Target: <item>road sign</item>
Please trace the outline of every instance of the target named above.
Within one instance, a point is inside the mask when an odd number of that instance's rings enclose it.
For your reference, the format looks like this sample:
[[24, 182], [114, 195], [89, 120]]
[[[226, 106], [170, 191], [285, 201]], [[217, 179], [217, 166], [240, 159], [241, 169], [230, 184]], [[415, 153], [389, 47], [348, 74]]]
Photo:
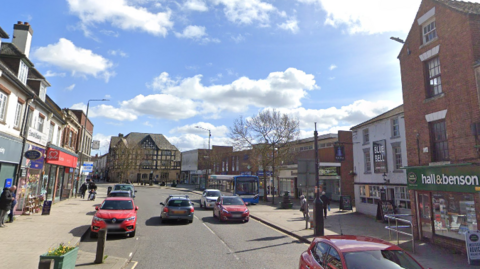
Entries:
[[98, 140], [93, 140], [92, 143], [92, 149], [97, 150], [100, 148], [100, 141]]
[[83, 169], [82, 169], [83, 171], [81, 172], [93, 172], [93, 162], [84, 162], [83, 165]]

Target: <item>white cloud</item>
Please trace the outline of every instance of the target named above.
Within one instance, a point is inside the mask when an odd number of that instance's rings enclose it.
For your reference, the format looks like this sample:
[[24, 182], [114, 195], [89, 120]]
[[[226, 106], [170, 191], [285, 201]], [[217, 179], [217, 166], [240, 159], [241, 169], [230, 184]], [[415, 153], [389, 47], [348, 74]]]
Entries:
[[170, 19], [171, 13], [170, 9], [164, 12], [153, 13], [143, 7], [130, 5], [126, 0], [67, 0], [70, 8], [70, 12], [78, 16], [85, 27], [103, 23], [109, 23], [113, 26], [125, 30], [140, 30], [155, 35], [160, 35], [165, 36], [172, 27], [173, 23]]
[[75, 84], [73, 84], [65, 88], [65, 90], [70, 91], [71, 91], [75, 88]]
[[111, 95], [108, 95], [108, 94], [104, 96], [104, 99], [110, 99], [111, 97]]
[[[184, 151], [202, 148], [206, 149], [208, 146], [208, 136], [207, 138], [194, 134], [184, 134], [180, 136], [166, 136], [167, 140], [172, 144], [176, 146], [180, 151]], [[218, 146], [231, 146], [231, 140], [226, 137], [218, 137], [212, 135], [210, 144]]]
[[336, 27], [342, 25], [346, 26], [350, 34], [361, 33], [374, 34], [379, 33], [400, 31], [405, 33], [409, 31], [421, 1], [417, 0], [390, 1], [382, 0], [366, 0], [362, 1], [354, 0], [345, 0], [341, 1], [335, 0], [296, 0], [299, 2], [309, 4], [317, 4], [328, 14], [324, 24]]
[[189, 25], [184, 29], [182, 33], [175, 32], [175, 35], [179, 38], [183, 38], [192, 39], [200, 42], [204, 44], [212, 42], [215, 43], [219, 43], [220, 41], [219, 39], [215, 38], [210, 38], [206, 36], [208, 36], [206, 33], [206, 28], [203, 26]]
[[147, 121], [142, 124], [149, 127], [153, 127], [154, 125], [150, 123], [148, 122], [150, 121]]
[[139, 114], [149, 115], [158, 118], [177, 120], [189, 118], [199, 114], [196, 110], [197, 104], [191, 100], [166, 94], [145, 95], [138, 95], [131, 100], [123, 101], [121, 105], [122, 110], [127, 109], [132, 110]]
[[332, 64], [329, 68], [329, 70], [333, 70], [337, 68], [338, 67], [334, 64]]
[[245, 37], [241, 34], [236, 35], [238, 36], [231, 36], [231, 38], [235, 43], [239, 43], [243, 41], [245, 41]]
[[284, 30], [291, 31], [293, 33], [297, 33], [299, 31], [298, 22], [296, 19], [290, 19], [292, 20], [287, 20], [287, 21], [281, 24], [278, 24], [278, 27]]
[[189, 10], [203, 12], [208, 11], [208, 8], [205, 2], [201, 0], [186, 0], [184, 4], [183, 3], [183, 8]]
[[116, 75], [111, 69], [113, 65], [109, 60], [104, 58], [101, 56], [96, 54], [89, 50], [77, 47], [69, 40], [64, 38], [60, 38], [59, 42], [55, 44], [51, 44], [45, 47], [40, 47], [34, 51], [33, 56], [42, 62], [56, 66], [62, 69], [70, 71], [74, 75], [85, 76], [90, 75], [97, 78], [103, 78], [107, 83], [111, 76]]
[[57, 76], [60, 77], [64, 77], [67, 75], [64, 73], [59, 73], [53, 72], [50, 70], [48, 70], [44, 75], [44, 77], [53, 77]]
[[[214, 126], [213, 124], [205, 122], [199, 122], [197, 123], [183, 126], [174, 128], [175, 129], [170, 130], [170, 133], [174, 134], [176, 133], [180, 134], [189, 133], [208, 137], [209, 132], [208, 131], [209, 129], [212, 136], [222, 137], [228, 135], [229, 131], [228, 127], [224, 125], [220, 126]], [[202, 128], [196, 128], [198, 127], [196, 126], [200, 127]]]
[[224, 12], [228, 20], [236, 23], [243, 24], [251, 24], [255, 21], [259, 22], [261, 26], [268, 26], [270, 18], [269, 14], [276, 11], [276, 8], [272, 5], [268, 3], [264, 2], [260, 0], [212, 0], [214, 5], [224, 5]]
[[127, 57], [128, 55], [124, 52], [122, 50], [118, 49], [119, 50], [109, 50], [108, 52], [110, 55], [117, 56], [117, 55], [123, 57]]
[[[88, 118], [103, 117], [120, 121], [133, 121], [138, 118], [138, 114], [136, 111], [126, 108], [116, 108], [110, 105], [101, 104], [97, 106], [89, 106], [89, 111]], [[87, 105], [83, 103], [78, 103], [71, 106], [71, 109], [82, 109], [86, 114]]]

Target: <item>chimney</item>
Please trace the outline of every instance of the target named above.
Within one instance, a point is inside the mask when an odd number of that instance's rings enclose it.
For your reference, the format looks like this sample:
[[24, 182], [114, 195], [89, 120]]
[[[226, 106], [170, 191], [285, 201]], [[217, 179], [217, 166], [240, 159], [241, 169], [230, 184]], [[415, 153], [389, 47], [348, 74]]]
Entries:
[[118, 137], [123, 137], [123, 134], [119, 133]]
[[24, 22], [18, 21], [14, 26], [14, 30], [12, 42], [21, 52], [25, 54], [28, 59], [29, 56], [33, 32], [32, 28], [31, 27], [28, 22]]

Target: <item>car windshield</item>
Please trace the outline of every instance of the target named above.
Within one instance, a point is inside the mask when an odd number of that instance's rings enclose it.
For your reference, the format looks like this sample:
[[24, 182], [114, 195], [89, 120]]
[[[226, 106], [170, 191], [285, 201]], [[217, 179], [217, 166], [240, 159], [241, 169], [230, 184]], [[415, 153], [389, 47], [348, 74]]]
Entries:
[[219, 191], [208, 191], [206, 194], [207, 197], [217, 197], [221, 196]]
[[407, 254], [403, 251], [393, 250], [379, 250], [375, 251], [349, 252], [344, 254], [345, 259], [348, 269], [354, 269], [381, 268], [388, 269], [404, 268], [407, 269], [421, 269], [422, 267], [416, 262]]
[[168, 202], [168, 206], [171, 207], [186, 207], [191, 205], [189, 201], [187, 200], [171, 200]]
[[112, 197], [130, 197], [130, 194], [127, 192], [111, 192], [109, 196]]
[[244, 203], [242, 199], [237, 197], [227, 197], [223, 199], [223, 205], [244, 205]]
[[131, 200], [107, 200], [102, 204], [101, 209], [106, 210], [132, 210], [133, 208], [133, 204]]
[[114, 188], [114, 190], [125, 190], [129, 191], [133, 189], [133, 187], [128, 185], [115, 185]]

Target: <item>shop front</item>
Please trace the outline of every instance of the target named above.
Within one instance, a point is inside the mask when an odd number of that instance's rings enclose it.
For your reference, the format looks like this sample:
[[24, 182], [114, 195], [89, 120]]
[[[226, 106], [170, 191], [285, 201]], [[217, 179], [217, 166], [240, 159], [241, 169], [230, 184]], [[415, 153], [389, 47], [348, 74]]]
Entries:
[[9, 178], [14, 180], [15, 173], [17, 166], [20, 161], [22, 152], [22, 140], [18, 138], [12, 136], [0, 134], [0, 185], [2, 189], [5, 185], [5, 180]]
[[417, 229], [417, 234], [419, 238], [424, 239], [449, 247], [453, 248], [458, 251], [466, 252], [465, 245], [465, 233], [468, 231], [475, 231], [479, 229], [476, 205], [480, 205], [480, 198], [478, 193], [480, 190], [480, 167], [472, 165], [451, 165], [447, 166], [415, 167], [407, 167], [407, 182], [413, 207], [411, 211], [415, 213], [412, 218]]
[[46, 199], [55, 202], [67, 199], [76, 191], [73, 189], [75, 185], [75, 169], [77, 165], [77, 155], [60, 148], [51, 145], [47, 150], [47, 154], [45, 170], [45, 174], [48, 181], [47, 195]]
[[27, 144], [25, 156], [26, 156], [26, 173], [19, 178], [17, 194], [17, 205], [16, 209], [17, 213], [27, 214], [38, 213], [41, 208], [43, 200], [45, 198], [47, 182], [45, 181], [43, 176], [45, 149], [35, 145]]

